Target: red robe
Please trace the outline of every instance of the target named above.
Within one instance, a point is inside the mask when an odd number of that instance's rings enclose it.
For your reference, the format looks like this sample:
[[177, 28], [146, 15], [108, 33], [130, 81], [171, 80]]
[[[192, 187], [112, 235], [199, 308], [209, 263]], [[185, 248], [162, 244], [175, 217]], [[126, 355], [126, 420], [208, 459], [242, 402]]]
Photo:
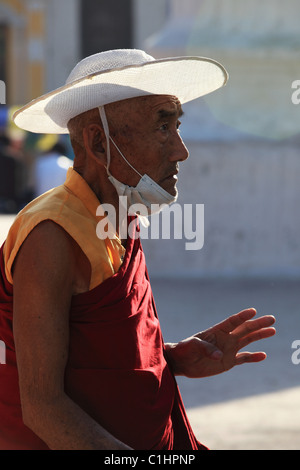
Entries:
[[[131, 224], [134, 233], [128, 238], [125, 258], [121, 267], [117, 273], [90, 291], [73, 297], [70, 312], [70, 331], [69, 358], [65, 373], [65, 392], [91, 416], [114, 436], [134, 449], [196, 450], [205, 449], [196, 439], [187, 418], [175, 379], [165, 358], [163, 341], [152, 292], [147, 273], [144, 256], [139, 237], [135, 236], [136, 224]], [[3, 246], [0, 253], [0, 339], [6, 344], [6, 364], [0, 366], [0, 449], [48, 449], [47, 445], [23, 424], [18, 385], [18, 377], [12, 328], [12, 304], [13, 288], [6, 280], [3, 259]]]

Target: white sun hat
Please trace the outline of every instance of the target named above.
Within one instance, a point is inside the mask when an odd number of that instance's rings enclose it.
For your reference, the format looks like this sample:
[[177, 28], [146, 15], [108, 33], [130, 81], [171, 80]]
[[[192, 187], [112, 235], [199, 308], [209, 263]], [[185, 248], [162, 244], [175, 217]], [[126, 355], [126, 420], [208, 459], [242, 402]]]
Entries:
[[172, 95], [177, 97], [183, 104], [212, 92], [225, 85], [228, 79], [228, 75], [224, 67], [213, 59], [202, 57], [180, 57], [161, 59], [157, 60], [143, 51], [134, 49], [118, 49], [95, 54], [80, 61], [74, 68], [67, 79], [65, 85], [32, 101], [14, 113], [13, 119], [16, 125], [22, 129], [36, 133], [57, 134], [64, 134], [68, 133], [67, 125], [70, 119], [88, 110], [114, 102], [145, 95]]

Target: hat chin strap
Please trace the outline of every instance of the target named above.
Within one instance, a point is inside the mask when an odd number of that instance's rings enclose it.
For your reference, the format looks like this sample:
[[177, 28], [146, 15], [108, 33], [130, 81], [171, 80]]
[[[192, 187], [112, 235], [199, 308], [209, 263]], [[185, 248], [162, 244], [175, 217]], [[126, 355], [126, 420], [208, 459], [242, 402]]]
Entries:
[[109, 176], [112, 176], [109, 170], [111, 161], [110, 145], [110, 141], [112, 142], [119, 153], [127, 164], [142, 178], [142, 176], [132, 165], [125, 157], [119, 148], [109, 134], [109, 128], [106, 114], [104, 106], [101, 106], [98, 108], [104, 131], [106, 137], [107, 147], [107, 167], [106, 165], [107, 172]]

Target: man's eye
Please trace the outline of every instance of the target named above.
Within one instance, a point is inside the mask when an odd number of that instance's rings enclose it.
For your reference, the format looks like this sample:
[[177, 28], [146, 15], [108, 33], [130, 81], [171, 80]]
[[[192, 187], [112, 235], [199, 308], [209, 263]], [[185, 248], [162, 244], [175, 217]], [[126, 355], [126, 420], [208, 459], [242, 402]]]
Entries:
[[[171, 125], [168, 123], [164, 123], [166, 124], [161, 125], [159, 129], [162, 132], [166, 132], [170, 130], [172, 127], [173, 129], [173, 124]], [[180, 128], [181, 123], [182, 122], [178, 121], [176, 123], [176, 129], [178, 133], [180, 131], [179, 127]]]
[[160, 131], [165, 132], [168, 130], [168, 124], [164, 124], [160, 127]]

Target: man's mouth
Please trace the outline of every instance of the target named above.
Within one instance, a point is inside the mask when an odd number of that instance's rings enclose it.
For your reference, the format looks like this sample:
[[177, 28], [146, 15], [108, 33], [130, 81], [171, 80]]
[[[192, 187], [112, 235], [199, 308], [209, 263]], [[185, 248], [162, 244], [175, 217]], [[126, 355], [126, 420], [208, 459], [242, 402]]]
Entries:
[[171, 180], [177, 181], [178, 179], [178, 171], [176, 171], [178, 170], [174, 171], [164, 178], [162, 181]]

